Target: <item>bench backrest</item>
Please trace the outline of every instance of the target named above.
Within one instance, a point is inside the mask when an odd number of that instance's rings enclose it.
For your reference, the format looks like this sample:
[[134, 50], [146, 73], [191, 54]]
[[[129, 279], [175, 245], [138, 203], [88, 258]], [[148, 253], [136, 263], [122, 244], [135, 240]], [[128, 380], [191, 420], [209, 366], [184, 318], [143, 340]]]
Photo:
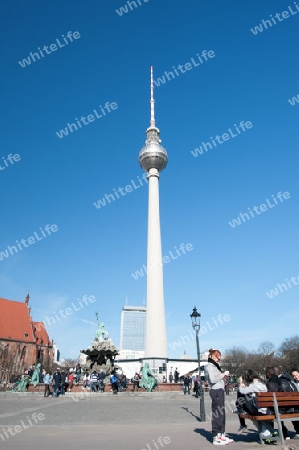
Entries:
[[256, 392], [257, 407], [260, 408], [266, 408], [264, 407], [273, 408], [275, 401], [274, 399], [276, 396], [278, 407], [289, 407], [287, 408], [299, 406], [299, 392]]

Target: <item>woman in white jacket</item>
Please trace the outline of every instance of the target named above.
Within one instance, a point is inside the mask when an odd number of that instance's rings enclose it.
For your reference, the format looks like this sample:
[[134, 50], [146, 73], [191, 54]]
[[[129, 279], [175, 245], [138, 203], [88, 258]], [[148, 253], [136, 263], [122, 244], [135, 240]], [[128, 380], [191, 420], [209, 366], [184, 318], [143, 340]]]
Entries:
[[209, 379], [209, 382], [211, 386], [210, 390], [210, 394], [212, 401], [212, 425], [213, 445], [226, 445], [234, 441], [228, 438], [225, 432], [225, 419], [224, 392], [224, 382], [223, 378], [228, 374], [226, 372], [222, 374], [219, 364], [221, 357], [221, 352], [218, 350], [209, 349], [209, 354], [208, 363], [206, 367], [206, 371]]
[[[241, 376], [239, 379], [239, 391], [242, 397], [238, 399], [238, 403], [243, 406], [243, 409], [248, 413], [254, 415], [258, 415], [267, 414], [267, 408], [263, 408], [257, 409], [255, 399], [255, 393], [260, 392], [267, 392], [267, 388], [265, 384], [261, 382], [257, 373], [249, 369], [245, 374], [245, 380], [248, 385], [246, 386]], [[259, 421], [259, 423], [254, 422], [257, 427], [262, 434], [262, 436], [265, 441], [265, 443], [270, 444], [272, 435], [274, 432], [273, 423], [268, 421]]]

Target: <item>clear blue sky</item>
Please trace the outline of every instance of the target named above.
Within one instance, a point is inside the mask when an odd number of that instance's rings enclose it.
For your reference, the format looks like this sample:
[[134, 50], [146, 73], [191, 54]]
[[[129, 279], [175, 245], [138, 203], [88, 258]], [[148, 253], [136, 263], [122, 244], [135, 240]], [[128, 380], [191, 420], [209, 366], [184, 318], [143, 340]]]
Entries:
[[[1, 150], [0, 155], [1, 223], [0, 252], [4, 252], [18, 240], [22, 250], [1, 258], [0, 265], [0, 297], [23, 301], [29, 288], [33, 319], [43, 321], [60, 309], [73, 308], [69, 316], [48, 327], [49, 334], [59, 346], [63, 357], [77, 357], [79, 349], [88, 347], [96, 329], [95, 310], [115, 343], [119, 345], [120, 314], [126, 298], [131, 305], [144, 304], [146, 292], [146, 277], [135, 279], [131, 276], [146, 263], [147, 215], [147, 186], [135, 188], [98, 209], [93, 203], [120, 188], [137, 183], [143, 172], [138, 163], [138, 153], [145, 141], [145, 131], [149, 124], [149, 67], [153, 64], [155, 79], [194, 60], [205, 50], [214, 52], [215, 56], [189, 69], [155, 89], [157, 126], [161, 129], [162, 143], [169, 153], [169, 164], [160, 177], [160, 196], [163, 254], [168, 255], [181, 245], [190, 243], [194, 249], [164, 265], [168, 343], [172, 344], [191, 331], [190, 314], [195, 304], [202, 315], [202, 325], [221, 314], [230, 316], [230, 320], [201, 336], [201, 350], [216, 346], [222, 350], [235, 345], [254, 349], [265, 339], [277, 345], [285, 338], [298, 333], [299, 287], [289, 281], [291, 287], [270, 299], [265, 293], [299, 274], [298, 253], [298, 137], [299, 104], [287, 102], [299, 94], [297, 45], [299, 16], [293, 1], [281, 0], [260, 2], [218, 1], [139, 0], [141, 4], [121, 16], [115, 11], [126, 4], [124, 0], [16, 2], [5, 0], [1, 4], [2, 82]], [[55, 134], [77, 119], [99, 112], [107, 101], [119, 106], [101, 118], [95, 118], [61, 139]], [[195, 157], [190, 152], [224, 133], [226, 141]], [[180, 348], [169, 349], [169, 357], [179, 357], [184, 351], [194, 357], [196, 352], [194, 340], [186, 341]], [[250, 29], [284, 11], [290, 11], [274, 25], [254, 34]], [[23, 67], [18, 63], [45, 46], [44, 57]], [[249, 208], [255, 216], [233, 227], [228, 224]], [[78, 302], [84, 295], [96, 297], [96, 301], [78, 309]], [[268, 207], [266, 198], [272, 205], [279, 192], [289, 192], [290, 197]], [[242, 121], [252, 123], [252, 127], [237, 134], [235, 126]], [[58, 226], [57, 232], [42, 232], [48, 224]], [[69, 31], [78, 32], [72, 42], [65, 37]], [[253, 207], [263, 205], [264, 212], [254, 213]], [[35, 232], [38, 236], [30, 246], [27, 241]], [[11, 164], [8, 154], [17, 155]], [[23, 238], [27, 244], [26, 248], [20, 243]]]

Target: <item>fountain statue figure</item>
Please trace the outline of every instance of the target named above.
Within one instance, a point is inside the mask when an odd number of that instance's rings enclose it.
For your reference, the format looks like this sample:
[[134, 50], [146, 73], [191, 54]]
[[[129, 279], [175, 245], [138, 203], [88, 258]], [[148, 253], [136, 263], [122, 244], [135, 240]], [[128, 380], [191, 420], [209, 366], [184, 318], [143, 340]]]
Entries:
[[149, 367], [149, 363], [145, 363], [142, 372], [142, 376], [139, 386], [144, 388], [149, 392], [151, 392], [157, 385], [157, 381], [153, 375]]
[[38, 363], [31, 378], [30, 383], [34, 385], [35, 388], [40, 381], [40, 371], [41, 365], [42, 364]]
[[[104, 323], [98, 323], [98, 328], [94, 339], [91, 346], [85, 350], [80, 350], [80, 352], [87, 356], [86, 359], [86, 367], [88, 371], [94, 370], [98, 371], [103, 370], [107, 377], [109, 376], [114, 368], [114, 358], [119, 352], [110, 338], [108, 332], [105, 328]], [[97, 312], [96, 316], [98, 320]]]
[[109, 337], [108, 331], [106, 330], [105, 329], [105, 325], [104, 323], [100, 323], [98, 326], [98, 330], [97, 328], [95, 339], [96, 337], [99, 342], [102, 342], [108, 339]]
[[28, 387], [30, 379], [31, 378], [27, 375], [26, 375], [19, 381], [17, 385], [12, 391], [15, 392], [27, 392]]

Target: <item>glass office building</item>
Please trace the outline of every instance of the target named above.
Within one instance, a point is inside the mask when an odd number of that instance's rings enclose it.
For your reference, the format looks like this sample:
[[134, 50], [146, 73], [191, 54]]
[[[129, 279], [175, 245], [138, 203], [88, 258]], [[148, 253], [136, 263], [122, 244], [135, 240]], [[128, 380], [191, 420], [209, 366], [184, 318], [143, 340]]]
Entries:
[[122, 311], [121, 318], [120, 345], [120, 350], [145, 351], [145, 342], [146, 320], [146, 307], [142, 306], [124, 306]]

